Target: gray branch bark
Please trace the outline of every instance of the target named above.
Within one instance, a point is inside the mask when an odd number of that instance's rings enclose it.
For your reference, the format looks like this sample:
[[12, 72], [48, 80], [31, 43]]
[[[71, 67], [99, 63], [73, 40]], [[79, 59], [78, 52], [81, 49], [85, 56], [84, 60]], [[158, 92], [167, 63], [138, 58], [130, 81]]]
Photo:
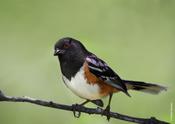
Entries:
[[7, 96], [2, 92], [0, 90], [0, 102], [25, 102], [34, 104], [38, 105], [52, 108], [65, 110], [68, 111], [75, 111], [90, 114], [102, 115], [107, 116], [107, 115], [111, 117], [111, 118], [118, 119], [130, 122], [141, 124], [168, 124], [170, 123], [159, 120], [154, 117], [148, 118], [141, 118], [133, 117], [114, 112], [106, 113], [105, 114], [104, 109], [100, 108], [88, 108], [81, 105], [76, 105], [76, 107], [72, 105], [68, 105], [60, 104], [55, 102], [42, 100], [32, 98], [28, 97], [17, 97]]

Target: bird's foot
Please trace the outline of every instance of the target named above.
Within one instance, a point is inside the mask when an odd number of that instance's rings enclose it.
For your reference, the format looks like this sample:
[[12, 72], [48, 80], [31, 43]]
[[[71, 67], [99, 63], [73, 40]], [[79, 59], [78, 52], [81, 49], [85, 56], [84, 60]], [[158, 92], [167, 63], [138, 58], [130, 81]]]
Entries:
[[79, 111], [78, 110], [79, 106], [82, 106], [78, 104], [72, 104], [72, 108], [73, 114], [75, 118], [79, 118], [81, 116], [81, 112]]
[[103, 112], [103, 115], [106, 115], [108, 122], [110, 119], [110, 106], [108, 104], [107, 106]]

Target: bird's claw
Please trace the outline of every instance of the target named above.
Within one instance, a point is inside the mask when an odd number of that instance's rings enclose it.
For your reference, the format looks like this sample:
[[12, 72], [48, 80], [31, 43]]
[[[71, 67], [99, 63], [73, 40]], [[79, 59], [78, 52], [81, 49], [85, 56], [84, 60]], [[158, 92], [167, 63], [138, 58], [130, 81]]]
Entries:
[[103, 115], [106, 115], [108, 122], [110, 119], [110, 106], [108, 105], [103, 112]]
[[72, 104], [72, 108], [73, 114], [75, 118], [79, 118], [81, 116], [81, 112], [77, 111], [77, 110], [80, 105], [78, 104]]

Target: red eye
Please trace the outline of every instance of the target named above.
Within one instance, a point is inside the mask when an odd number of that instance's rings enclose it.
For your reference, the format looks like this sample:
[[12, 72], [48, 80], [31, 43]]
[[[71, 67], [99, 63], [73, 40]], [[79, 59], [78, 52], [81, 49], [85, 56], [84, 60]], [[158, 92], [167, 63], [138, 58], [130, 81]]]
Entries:
[[65, 43], [63, 47], [65, 48], [69, 48], [71, 46], [69, 44]]

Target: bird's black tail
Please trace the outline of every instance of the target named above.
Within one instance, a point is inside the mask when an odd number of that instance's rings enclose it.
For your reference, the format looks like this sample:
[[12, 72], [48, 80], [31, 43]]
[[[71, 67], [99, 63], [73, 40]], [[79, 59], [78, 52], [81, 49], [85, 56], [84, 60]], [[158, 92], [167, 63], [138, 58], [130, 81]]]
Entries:
[[155, 84], [143, 82], [137, 81], [123, 80], [123, 81], [127, 87], [127, 89], [136, 90], [136, 91], [140, 91], [153, 94], [157, 94], [161, 92], [161, 91], [165, 91], [168, 89], [166, 87]]

